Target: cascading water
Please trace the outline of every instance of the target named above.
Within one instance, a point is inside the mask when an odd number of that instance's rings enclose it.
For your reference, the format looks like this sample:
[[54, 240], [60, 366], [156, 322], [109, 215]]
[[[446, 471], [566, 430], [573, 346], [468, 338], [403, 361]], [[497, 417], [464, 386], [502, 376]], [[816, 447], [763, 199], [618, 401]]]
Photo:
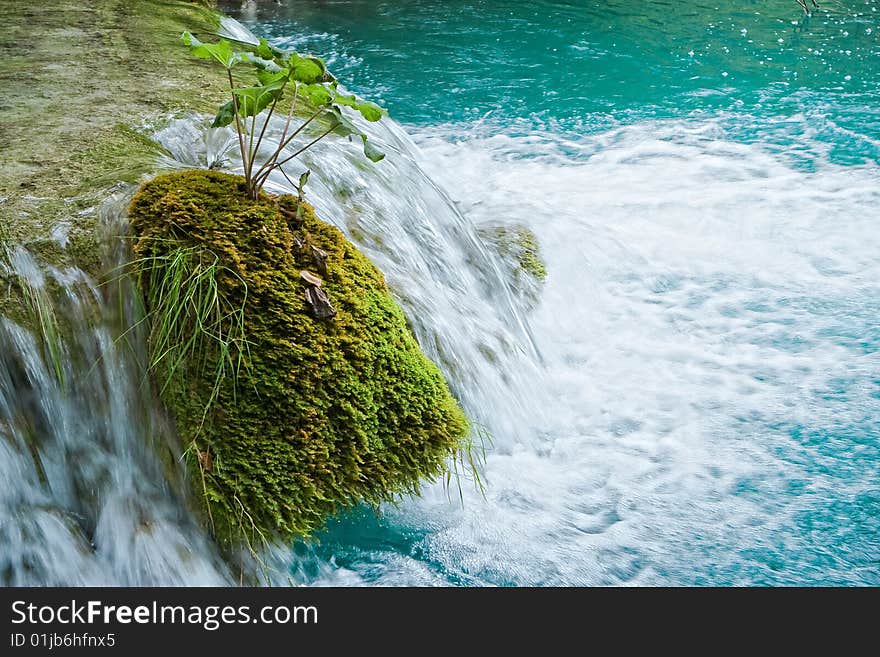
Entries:
[[[345, 141], [324, 140], [297, 164], [313, 171], [305, 193], [322, 218], [338, 226], [382, 268], [425, 351], [441, 365], [467, 412], [491, 434], [484, 496], [466, 481], [450, 492], [438, 485], [377, 515], [358, 509], [332, 521], [316, 542], [273, 547], [267, 557], [272, 583], [469, 585], [879, 583], [880, 447], [878, 236], [875, 226], [880, 202], [878, 140], [870, 111], [860, 132], [853, 107], [843, 104], [835, 121], [823, 109], [837, 96], [779, 95], [778, 89], [759, 85], [754, 114], [682, 82], [680, 114], [655, 105], [617, 125], [592, 107], [563, 127], [551, 116], [534, 126], [507, 116], [473, 117], [480, 86], [457, 88], [466, 114], [425, 122], [422, 104], [402, 107], [417, 124], [404, 129], [392, 120], [362, 126], [389, 155], [373, 166]], [[184, 509], [181, 496], [158, 456], [168, 435], [145, 387], [138, 342], [117, 342], [119, 314], [107, 293], [79, 271], [47, 271], [21, 250], [8, 257], [7, 273], [66, 290], [55, 312], [75, 324], [59, 362], [40, 335], [4, 318], [0, 333], [0, 466], [5, 482], [0, 520], [3, 583], [231, 583], [237, 580]], [[525, 224], [538, 235], [549, 273], [536, 306], [523, 303], [506, 278], [509, 262], [482, 241], [476, 226]], [[168, 166], [236, 166], [225, 131], [206, 131], [204, 117], [172, 118], [155, 136], [173, 156]], [[300, 3], [299, 23], [264, 24], [281, 42], [331, 53], [334, 71], [371, 69], [345, 51], [344, 36], [319, 30], [324, 3]], [[539, 3], [571, 20], [552, 32], [584, 57], [606, 57], [630, 36], [603, 27], [596, 39], [569, 32], [584, 19], [567, 4]], [[500, 107], [534, 106], [547, 115], [558, 98], [514, 83], [492, 87]], [[432, 35], [433, 10], [358, 1], [351, 11], [374, 7]], [[486, 31], [511, 19], [520, 31], [536, 20], [506, 2], [479, 14]], [[433, 54], [412, 47], [407, 66], [462, 60], [444, 41]], [[508, 64], [525, 81], [530, 64], [491, 49], [479, 51], [497, 70]], [[661, 63], [691, 76], [694, 57], [716, 55], [684, 41], [680, 61]], [[634, 60], [621, 54], [612, 64], [624, 79]], [[795, 109], [786, 116], [760, 109], [775, 102]], [[621, 20], [625, 5], [614, 8], [596, 20]], [[632, 99], [615, 85], [608, 97], [621, 104]], [[599, 102], [573, 89], [566, 101]], [[283, 178], [272, 178], [270, 189], [290, 189]]]
[[[5, 319], [1, 336], [5, 362], [2, 386], [4, 444], [10, 455], [3, 465], [14, 469], [8, 480], [27, 482], [11, 488], [8, 512], [1, 526], [10, 536], [5, 578], [12, 584], [214, 584], [230, 580], [212, 545], [187, 517], [178, 491], [169, 489], [156, 452], [179, 455], [180, 446], [162, 447], [169, 433], [153, 403], [144, 373], [143, 336], [125, 334], [121, 327], [137, 325], [137, 313], [129, 307], [120, 318], [113, 295], [97, 287], [82, 270], [46, 271], [21, 248], [8, 257], [6, 277], [43, 290], [48, 276], [65, 292], [56, 308], [45, 295], [48, 311], [73, 320], [74, 345], [59, 339], [61, 381], [43, 337]], [[379, 265], [401, 301], [426, 352], [442, 365], [472, 418], [492, 431], [513, 437], [526, 425], [527, 416], [512, 414], [496, 420], [482, 412], [517, 394], [523, 411], [535, 375], [535, 350], [496, 256], [483, 246], [474, 230], [440, 189], [419, 170], [406, 134], [391, 122], [372, 128], [372, 138], [390, 153], [381, 171], [363, 163], [347, 142], [327, 142], [319, 153], [302, 159], [313, 171], [308, 195], [320, 214], [350, 234]], [[226, 159], [233, 136], [226, 130], [209, 130], [203, 116], [169, 120], [153, 137], [173, 156], [163, 158], [166, 167], [206, 166], [223, 162], [235, 171], [235, 163]], [[288, 576], [290, 557], [277, 545], [261, 557], [264, 567], [257, 573], [278, 584], [305, 580]], [[124, 233], [124, 194], [105, 206], [111, 245]], [[272, 178], [266, 188], [288, 191], [281, 176]], [[323, 576], [335, 582], [333, 568], [316, 566]], [[267, 133], [270, 139], [281, 131], [280, 119]], [[119, 341], [120, 331], [132, 339]], [[480, 398], [466, 393], [480, 389]]]
[[[550, 277], [531, 323], [545, 360], [550, 411], [528, 431], [548, 438], [544, 447], [492, 461], [491, 511], [471, 509], [473, 525], [429, 542], [481, 556], [476, 565], [483, 581], [536, 584], [877, 582], [877, 468], [880, 401], [877, 384], [878, 237], [875, 227], [880, 198], [877, 166], [848, 167], [830, 164], [806, 174], [760, 146], [735, 143], [719, 122], [659, 121], [616, 130], [574, 144], [545, 139], [474, 136], [463, 150], [441, 132], [424, 134], [419, 141], [435, 172], [466, 199], [477, 199], [464, 213], [478, 222], [502, 215], [528, 219], [548, 255]], [[523, 197], [523, 188], [541, 192]]]
[[[307, 193], [322, 217], [339, 225], [381, 266], [428, 353], [442, 364], [466, 408], [493, 435], [485, 499], [465, 485], [461, 506], [439, 487], [376, 518], [365, 511], [336, 520], [316, 545], [295, 546], [294, 579], [308, 583], [455, 584], [564, 584], [863, 581], [873, 578], [875, 481], [861, 471], [875, 467], [876, 444], [854, 429], [877, 413], [876, 360], [869, 337], [879, 298], [869, 291], [880, 267], [871, 256], [880, 246], [869, 230], [879, 200], [876, 166], [850, 167], [830, 164], [808, 175], [778, 155], [729, 137], [724, 122], [663, 120], [607, 132], [575, 142], [548, 134], [523, 136], [471, 133], [465, 146], [446, 129], [421, 130], [416, 147], [394, 122], [362, 127], [391, 155], [378, 166], [363, 162], [347, 142], [328, 142], [300, 163], [314, 172]], [[502, 278], [499, 255], [481, 246], [473, 226], [498, 222], [526, 223], [540, 239], [551, 273], [535, 310], [520, 308]], [[825, 552], [842, 541], [852, 550], [849, 559], [828, 559]], [[841, 515], [853, 519], [831, 532], [825, 525]], [[440, 189], [454, 189], [461, 202], [452, 204]], [[732, 209], [750, 208], [732, 221]], [[199, 152], [189, 142], [181, 153]]]
[[[238, 16], [280, 45], [325, 54], [332, 69], [366, 96], [386, 102], [418, 146], [403, 148], [449, 197], [468, 225], [528, 225], [538, 236], [550, 272], [536, 308], [515, 311], [489, 295], [480, 323], [472, 324], [422, 279], [395, 275], [395, 240], [370, 245], [370, 234], [351, 234], [387, 272], [409, 314], [441, 335], [437, 356], [466, 354], [467, 379], [456, 378], [457, 392], [493, 434], [485, 499], [466, 486], [463, 507], [448, 504], [440, 491], [373, 517], [367, 512], [334, 522], [315, 547], [297, 546], [296, 570], [307, 582], [344, 581], [373, 584], [878, 584], [880, 551], [880, 395], [878, 391], [878, 265], [880, 45], [877, 2], [826, 3], [810, 17], [786, 0], [719, 7], [711, 3], [472, 2], [402, 3], [372, 0], [329, 5], [303, 0], [280, 7], [243, 7]], [[485, 357], [480, 348], [494, 312], [525, 348], [508, 358]], [[310, 200], [340, 224], [354, 203], [316, 185]], [[373, 208], [409, 182], [396, 171], [382, 189], [383, 161], [367, 179]], [[411, 218], [380, 213], [374, 231]], [[475, 261], [443, 271], [465, 280]], [[454, 226], [439, 206], [431, 209], [440, 226]], [[431, 329], [418, 327], [429, 351]]]
[[[110, 294], [116, 283], [102, 289], [78, 268], [59, 270], [45, 267], [22, 248], [8, 250], [2, 261], [2, 277], [22, 290], [29, 302], [28, 322], [16, 323], [5, 317], [0, 320], [0, 478], [4, 483], [0, 491], [0, 580], [5, 585], [221, 585], [229, 581], [227, 569], [207, 539], [188, 516], [181, 493], [170, 488], [158, 454], [165, 452], [171, 463], [175, 461], [165, 442], [170, 433], [153, 406], [136, 331], [120, 341], [121, 316], [134, 318], [133, 297]], [[109, 199], [101, 209], [107, 228], [118, 236], [125, 226], [119, 221], [126, 195]]]

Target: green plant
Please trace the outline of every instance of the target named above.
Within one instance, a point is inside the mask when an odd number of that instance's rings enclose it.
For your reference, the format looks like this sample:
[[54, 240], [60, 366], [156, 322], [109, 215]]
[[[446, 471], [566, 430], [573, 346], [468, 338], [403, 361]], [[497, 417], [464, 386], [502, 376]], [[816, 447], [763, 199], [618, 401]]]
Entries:
[[[234, 126], [236, 133], [249, 197], [255, 201], [270, 174], [277, 169], [287, 176], [281, 167], [332, 133], [350, 138], [354, 136], [361, 138], [365, 156], [375, 163], [385, 157], [343, 113], [342, 107], [346, 106], [358, 111], [367, 121], [379, 121], [386, 112], [377, 104], [338, 92], [338, 82], [328, 71], [323, 60], [317, 57], [276, 49], [263, 39], [249, 51], [236, 51], [229, 40], [221, 40], [216, 43], [204, 43], [186, 31], [181, 38], [196, 57], [219, 63], [225, 71], [230, 91], [230, 100], [218, 108], [212, 127]], [[279, 142], [271, 153], [258, 163], [258, 159], [268, 126], [279, 104], [290, 100]], [[314, 122], [322, 126], [318, 134], [287, 156], [284, 150]], [[251, 65], [257, 81], [250, 86], [238, 86], [232, 70], [241, 65]], [[298, 110], [304, 110], [305, 114], [298, 126], [292, 130], [292, 124]], [[265, 118], [258, 120], [265, 109]]]
[[[810, 15], [811, 13], [810, 9], [807, 3], [807, 0], [796, 0], [803, 10], [804, 10], [805, 14]], [[817, 0], [810, 0], [813, 7], [818, 9], [819, 7]]]
[[[180, 298], [201, 298], [195, 293], [168, 291], [189, 289], [173, 271], [200, 254], [211, 254], [202, 267], [212, 266], [228, 310], [243, 308], [241, 336], [246, 336], [245, 363], [239, 387], [230, 375], [219, 381], [215, 369], [202, 364], [231, 363], [215, 340], [206, 338], [203, 350], [177, 349], [163, 361], [159, 382], [162, 401], [170, 411], [183, 443], [191, 447], [183, 454], [194, 481], [201, 481], [206, 520], [221, 545], [256, 546], [277, 535], [288, 539], [316, 531], [330, 514], [359, 503], [375, 506], [418, 492], [424, 481], [441, 480], [455, 467], [449, 481], [471, 478], [479, 489], [479, 474], [472, 471], [483, 459], [484, 435], [469, 436], [469, 422], [451, 394], [439, 369], [422, 352], [379, 271], [338, 229], [319, 220], [308, 203], [293, 194], [276, 197], [261, 192], [256, 202], [247, 198], [244, 178], [214, 171], [193, 170], [159, 176], [143, 185], [129, 206], [136, 259], [151, 270], [139, 277], [149, 315], [162, 324], [181, 326], [174, 308], [206, 305], [181, 303]], [[321, 285], [337, 310], [332, 322], [314, 316], [308, 307], [303, 273], [321, 269]], [[164, 351], [156, 345], [186, 343], [188, 330], [159, 328], [154, 335], [171, 334], [181, 338], [152, 340], [151, 351], [159, 358]], [[178, 361], [174, 354], [200, 354]], [[174, 364], [171, 380], [160, 378]], [[232, 344], [233, 355], [242, 351]]]
[[474, 424], [470, 433], [465, 436], [450, 459], [444, 482], [444, 486], [448, 497], [453, 479], [455, 479], [460, 501], [464, 504], [464, 496], [462, 486], [462, 478], [470, 478], [476, 490], [485, 498], [486, 487], [480, 472], [486, 468], [487, 449], [493, 445], [493, 441], [488, 429], [484, 426]]
[[[247, 364], [248, 343], [245, 333], [245, 308], [247, 296], [247, 286], [234, 271], [220, 264], [217, 256], [205, 248], [176, 246], [165, 253], [148, 255], [131, 263], [142, 276], [142, 287], [148, 291], [149, 314], [144, 319], [149, 321], [150, 369], [160, 382], [161, 395], [184, 367], [197, 363], [197, 371], [205, 373], [213, 383], [205, 401], [202, 417], [208, 412], [227, 376], [231, 376], [233, 383], [237, 382], [242, 366]], [[239, 281], [243, 291], [240, 303], [225, 296], [219, 278], [229, 276]]]

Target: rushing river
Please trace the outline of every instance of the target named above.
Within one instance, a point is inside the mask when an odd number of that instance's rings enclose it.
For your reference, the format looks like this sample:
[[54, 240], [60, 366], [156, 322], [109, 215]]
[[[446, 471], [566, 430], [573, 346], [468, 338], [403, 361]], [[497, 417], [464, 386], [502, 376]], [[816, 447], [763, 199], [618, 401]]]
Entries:
[[[322, 218], [342, 228], [382, 269], [424, 349], [441, 366], [467, 413], [490, 437], [483, 494], [468, 481], [427, 487], [422, 497], [379, 510], [356, 509], [332, 521], [313, 541], [277, 546], [260, 556], [271, 583], [321, 585], [880, 584], [880, 0], [824, 0], [811, 18], [792, 0], [652, 2], [322, 1], [220, 3], [250, 29], [282, 46], [321, 54], [348, 88], [389, 108], [391, 118], [363, 127], [388, 156], [372, 165], [345, 139], [324, 140], [298, 162], [313, 171], [306, 192]], [[0, 323], [0, 584], [230, 584], [241, 581], [190, 516], [168, 452], [180, 452], [143, 382], [143, 335], [117, 336], [140, 315], [135, 298], [122, 282], [99, 284], [77, 269], [48, 269], [24, 249], [0, 252], [0, 274], [26, 283], [43, 337], [28, 332], [7, 316]], [[167, 165], [236, 167], [228, 131], [207, 132], [205, 116], [159, 120], [155, 137], [170, 152]], [[536, 294], [511, 283], [511, 263], [486, 239], [498, 226], [530, 228], [538, 237], [549, 276]], [[98, 210], [111, 245], [125, 231], [123, 209], [131, 190], [122, 188]], [[74, 331], [61, 339], [52, 317]], [[109, 250], [109, 271], [126, 255]], [[49, 289], [64, 292], [50, 311]]]
[[316, 546], [298, 546], [295, 573], [309, 583], [555, 585], [580, 584], [880, 584], [880, 1], [828, 0], [808, 18], [794, 0], [651, 2], [376, 1], [325, 2], [289, 0], [281, 6], [227, 6], [240, 21], [281, 45], [321, 54], [350, 89], [384, 104], [417, 145], [417, 164], [448, 194], [468, 223], [526, 225], [537, 233], [550, 274], [534, 310], [519, 310], [532, 341], [517, 360], [479, 357], [480, 325], [432, 293], [430, 285], [393, 264], [399, 256], [371, 250], [409, 311], [440, 334], [448, 368], [469, 373], [456, 378], [458, 394], [493, 434], [485, 500], [465, 486], [463, 507], [441, 493], [386, 509], [378, 520], [369, 510], [334, 522]]

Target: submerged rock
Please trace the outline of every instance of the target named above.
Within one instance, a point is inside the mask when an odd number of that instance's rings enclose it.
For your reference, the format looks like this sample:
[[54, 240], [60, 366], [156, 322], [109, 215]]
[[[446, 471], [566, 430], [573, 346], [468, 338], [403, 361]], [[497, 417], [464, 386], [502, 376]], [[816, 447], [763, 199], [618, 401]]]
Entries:
[[520, 225], [503, 225], [491, 224], [479, 227], [479, 233], [486, 243], [498, 253], [506, 265], [506, 273], [512, 287], [526, 307], [534, 306], [538, 300], [541, 287], [548, 273], [540, 252], [540, 247], [536, 235], [527, 227]]
[[[228, 327], [225, 344], [208, 335], [193, 348], [178, 349], [167, 343], [154, 372], [163, 401], [174, 415], [179, 433], [190, 448], [186, 455], [216, 537], [223, 542], [272, 536], [290, 537], [311, 532], [342, 507], [362, 502], [376, 504], [419, 489], [420, 481], [440, 476], [468, 433], [468, 423], [436, 366], [423, 354], [377, 268], [335, 228], [317, 219], [306, 202], [297, 208], [301, 224], [292, 226], [285, 215], [299, 202], [293, 197], [246, 199], [243, 178], [213, 171], [191, 171], [160, 176], [143, 185], [130, 205], [130, 221], [136, 237], [134, 250], [153, 328], [168, 320], [161, 298], [174, 286], [161, 270], [175, 253], [198, 253], [198, 262], [217, 262], [213, 275], [226, 308], [242, 308], [241, 339], [234, 339], [235, 327]], [[334, 320], [316, 319], [303, 291], [318, 291], [333, 300]], [[196, 327], [196, 314], [183, 307], [177, 319]], [[321, 278], [308, 270], [316, 266], [316, 252], [321, 260]], [[151, 347], [156, 361], [158, 344], [154, 329]]]

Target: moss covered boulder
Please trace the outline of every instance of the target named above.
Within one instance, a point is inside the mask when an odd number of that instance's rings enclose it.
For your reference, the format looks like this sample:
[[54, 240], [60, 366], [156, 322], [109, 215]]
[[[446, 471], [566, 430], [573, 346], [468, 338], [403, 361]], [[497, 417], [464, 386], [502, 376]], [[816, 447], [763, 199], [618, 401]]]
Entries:
[[527, 309], [534, 307], [538, 302], [542, 285], [547, 277], [547, 270], [541, 255], [539, 242], [534, 232], [522, 225], [506, 225], [490, 224], [479, 227], [480, 235], [490, 247], [496, 251], [504, 265], [503, 270], [509, 281], [513, 290]]
[[[228, 340], [229, 353], [223, 354], [220, 343], [206, 338], [195, 349], [182, 351], [169, 343], [161, 346], [156, 374], [163, 401], [174, 416], [180, 434], [189, 447], [186, 456], [216, 536], [223, 542], [258, 536], [292, 536], [310, 533], [341, 507], [363, 502], [374, 504], [419, 490], [420, 481], [440, 476], [468, 433], [468, 424], [436, 366], [421, 351], [376, 267], [335, 228], [316, 218], [311, 207], [291, 196], [246, 199], [243, 178], [217, 172], [191, 171], [160, 176], [143, 185], [131, 203], [129, 212], [150, 322], [168, 320], [162, 299], [173, 285], [161, 271], [178, 253], [195, 254], [200, 262], [217, 262], [212, 275], [226, 307], [242, 309], [234, 324], [243, 332], [240, 340]], [[316, 287], [336, 314], [322, 320], [314, 306]], [[217, 362], [242, 363], [237, 375], [218, 376]], [[189, 311], [187, 303], [177, 319], [197, 330], [198, 313]]]

